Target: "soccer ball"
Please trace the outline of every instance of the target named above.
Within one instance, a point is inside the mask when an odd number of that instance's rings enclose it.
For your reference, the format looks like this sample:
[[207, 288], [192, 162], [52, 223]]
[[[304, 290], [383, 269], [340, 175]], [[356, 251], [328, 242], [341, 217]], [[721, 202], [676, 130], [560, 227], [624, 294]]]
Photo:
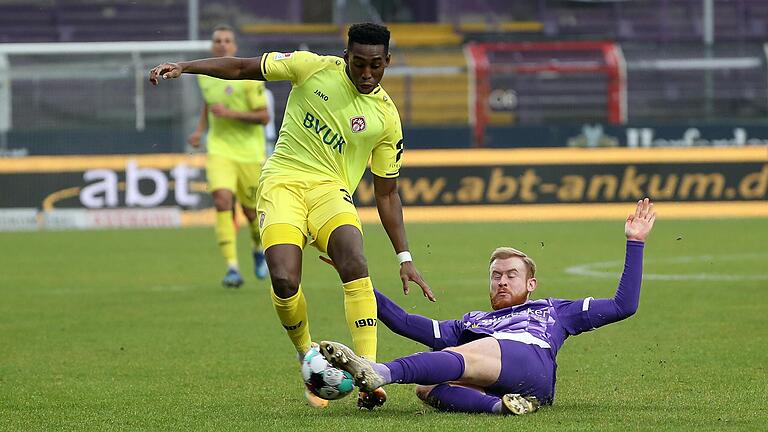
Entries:
[[317, 396], [326, 400], [335, 400], [340, 399], [352, 392], [354, 385], [353, 378], [350, 373], [333, 367], [326, 360], [316, 347], [312, 347], [305, 355], [302, 364], [302, 373], [304, 381], [310, 391]]

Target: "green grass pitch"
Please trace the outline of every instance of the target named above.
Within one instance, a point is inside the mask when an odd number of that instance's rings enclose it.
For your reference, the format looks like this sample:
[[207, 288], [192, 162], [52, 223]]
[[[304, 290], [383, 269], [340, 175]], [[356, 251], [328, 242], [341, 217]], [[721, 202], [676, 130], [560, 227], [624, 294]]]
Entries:
[[[268, 296], [269, 285], [252, 277], [245, 230], [240, 232], [241, 265], [246, 271], [246, 285], [237, 291], [220, 288], [224, 266], [216, 248], [212, 229], [0, 233], [0, 431], [134, 430], [308, 431], [603, 430], [765, 430], [768, 414], [768, 221], [759, 219], [668, 221], [661, 216], [646, 248], [646, 272], [639, 312], [628, 320], [567, 340], [558, 357], [558, 384], [555, 405], [520, 418], [439, 413], [419, 403], [410, 385], [388, 387], [390, 400], [380, 411], [358, 412], [351, 397], [332, 403], [328, 410], [313, 410], [304, 403], [298, 365], [291, 344], [279, 325]], [[528, 252], [539, 264], [539, 287], [534, 297], [609, 296], [614, 292], [624, 253], [623, 222], [589, 222], [408, 225], [411, 248], [418, 266], [439, 299], [431, 305], [414, 286], [408, 298], [401, 293], [394, 254], [380, 226], [366, 226], [366, 248], [374, 284], [412, 312], [440, 319], [457, 318], [469, 310], [488, 308], [487, 259], [494, 246], [510, 245]], [[342, 291], [334, 273], [310, 247], [305, 255], [303, 284], [309, 303], [313, 338], [350, 341], [343, 318]], [[386, 360], [420, 350], [420, 345], [397, 337], [382, 326], [379, 330], [379, 360]], [[595, 273], [590, 276], [572, 273], [575, 269]]]

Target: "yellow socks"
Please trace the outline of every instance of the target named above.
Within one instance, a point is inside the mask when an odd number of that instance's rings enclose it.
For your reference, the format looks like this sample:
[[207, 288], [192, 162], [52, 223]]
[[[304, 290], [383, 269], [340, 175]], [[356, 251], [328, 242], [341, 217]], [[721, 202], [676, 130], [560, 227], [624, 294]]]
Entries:
[[238, 263], [236, 252], [236, 236], [233, 218], [233, 212], [231, 211], [216, 211], [216, 218], [215, 231], [218, 243], [222, 254], [226, 260], [229, 267], [237, 269]]
[[274, 290], [271, 290], [271, 296], [273, 304], [281, 323], [286, 330], [298, 353], [304, 354], [311, 346], [311, 337], [309, 331], [309, 327], [306, 300], [300, 286], [298, 292], [291, 297], [284, 299], [279, 298], [275, 295]]
[[377, 304], [370, 277], [367, 277], [344, 283], [344, 301], [346, 318], [352, 337], [355, 353], [371, 361], [376, 361], [377, 339]]
[[[367, 277], [343, 284], [344, 290], [344, 300], [346, 320], [351, 333], [355, 352], [369, 360], [376, 361], [377, 337], [377, 311], [376, 300], [370, 278]], [[301, 286], [294, 296], [284, 299], [278, 297], [271, 291], [272, 302], [280, 321], [298, 352], [304, 354], [311, 346], [312, 341], [310, 335], [306, 301]]]

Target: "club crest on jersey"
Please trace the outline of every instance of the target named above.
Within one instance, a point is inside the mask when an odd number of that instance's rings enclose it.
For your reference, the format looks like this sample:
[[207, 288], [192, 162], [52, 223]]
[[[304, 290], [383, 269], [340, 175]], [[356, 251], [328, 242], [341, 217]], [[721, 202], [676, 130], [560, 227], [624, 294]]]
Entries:
[[356, 133], [364, 131], [366, 127], [366, 122], [364, 116], [358, 116], [360, 117], [355, 117], [351, 118], [351, 128], [352, 132]]
[[291, 57], [292, 53], [285, 53], [277, 52], [274, 57], [274, 61], [277, 61], [287, 59]]
[[234, 89], [231, 85], [227, 85], [225, 89], [225, 93], [228, 95], [232, 95], [234, 91]]

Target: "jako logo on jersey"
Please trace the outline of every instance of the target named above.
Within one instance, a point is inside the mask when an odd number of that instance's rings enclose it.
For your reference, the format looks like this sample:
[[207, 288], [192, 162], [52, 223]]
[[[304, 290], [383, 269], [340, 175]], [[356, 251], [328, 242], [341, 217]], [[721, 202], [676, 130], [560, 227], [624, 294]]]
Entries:
[[228, 85], [225, 89], [225, 93], [228, 95], [232, 95], [234, 91], [234, 88], [232, 86]]
[[341, 154], [343, 153], [343, 147], [345, 143], [344, 138], [332, 130], [325, 124], [321, 124], [320, 120], [307, 111], [303, 124], [306, 128], [312, 130], [320, 136], [324, 144], [331, 146]]
[[314, 92], [315, 95], [319, 96], [322, 100], [327, 101], [329, 100], [328, 96], [318, 89], [317, 88]]
[[364, 116], [360, 116], [358, 117], [354, 117], [350, 119], [351, 121], [351, 128], [352, 132], [356, 133], [364, 131], [366, 127], [366, 122]]
[[287, 59], [291, 57], [292, 53], [281, 53], [279, 52], [275, 54], [274, 59], [276, 61]]

